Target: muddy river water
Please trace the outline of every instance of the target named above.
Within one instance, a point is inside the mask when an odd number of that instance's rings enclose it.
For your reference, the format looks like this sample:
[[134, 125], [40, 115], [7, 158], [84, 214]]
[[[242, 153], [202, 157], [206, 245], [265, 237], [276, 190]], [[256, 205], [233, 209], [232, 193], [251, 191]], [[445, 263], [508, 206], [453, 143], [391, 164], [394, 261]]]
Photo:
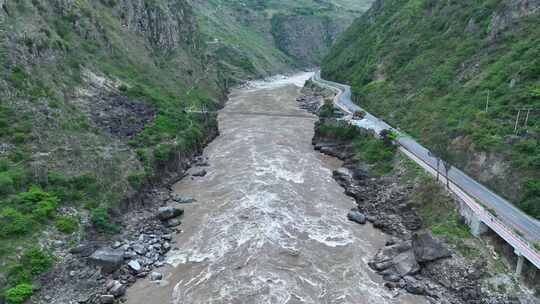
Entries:
[[208, 174], [204, 177], [186, 178], [175, 186], [175, 191], [182, 195], [196, 197], [197, 203], [182, 206], [185, 210], [181, 233], [176, 235], [173, 246], [177, 248], [169, 253], [168, 266], [158, 271], [164, 272], [164, 280], [159, 283], [140, 280], [128, 292], [128, 303], [132, 304], [279, 303], [424, 303], [423, 299], [405, 295], [394, 298], [383, 286], [379, 278], [367, 267], [367, 261], [386, 240], [386, 236], [368, 225], [362, 226], [349, 222], [346, 218], [347, 211], [354, 206], [353, 200], [343, 194], [343, 190], [332, 178], [332, 172], [339, 164], [313, 150], [311, 142], [315, 117], [297, 117], [235, 114], [230, 112], [253, 112], [310, 115], [299, 109], [295, 100], [304, 82], [311, 74], [303, 73], [286, 78], [279, 78], [269, 82], [255, 82], [249, 88], [233, 89], [224, 112], [218, 116], [221, 135], [208, 146], [204, 154], [209, 160]]

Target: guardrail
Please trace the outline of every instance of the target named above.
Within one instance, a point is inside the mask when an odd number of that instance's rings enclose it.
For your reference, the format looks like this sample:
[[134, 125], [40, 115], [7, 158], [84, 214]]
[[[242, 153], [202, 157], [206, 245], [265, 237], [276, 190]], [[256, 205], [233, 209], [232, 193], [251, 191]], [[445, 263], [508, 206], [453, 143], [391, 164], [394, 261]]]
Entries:
[[[530, 244], [527, 240], [525, 240], [520, 236], [515, 234], [512, 230], [508, 229], [504, 223], [493, 215], [477, 202], [458, 185], [450, 179], [449, 181], [450, 190], [459, 200], [467, 205], [483, 223], [495, 232], [534, 265], [540, 269], [540, 254]], [[400, 147], [405, 151], [407, 156], [417, 163], [421, 162], [433, 170], [435, 175], [437, 171], [432, 165], [426, 162], [419, 156], [400, 144]], [[442, 176], [441, 181], [444, 184], [446, 177]]]
[[[449, 190], [463, 203], [467, 205], [478, 218], [483, 223], [491, 229], [513, 247], [516, 253], [523, 256], [540, 270], [540, 253], [526, 240], [517, 234], [502, 221], [493, 215], [474, 199], [474, 196], [469, 194], [450, 178], [448, 178]], [[339, 102], [347, 87], [332, 84], [328, 81], [322, 80], [317, 73], [315, 80], [336, 92], [334, 99], [334, 104], [347, 113], [353, 113]], [[396, 141], [407, 156], [417, 163], [428, 167], [436, 174], [439, 170], [435, 168], [428, 162], [424, 160], [421, 156], [410, 150], [398, 140]], [[389, 125], [390, 129], [398, 134], [402, 133]]]

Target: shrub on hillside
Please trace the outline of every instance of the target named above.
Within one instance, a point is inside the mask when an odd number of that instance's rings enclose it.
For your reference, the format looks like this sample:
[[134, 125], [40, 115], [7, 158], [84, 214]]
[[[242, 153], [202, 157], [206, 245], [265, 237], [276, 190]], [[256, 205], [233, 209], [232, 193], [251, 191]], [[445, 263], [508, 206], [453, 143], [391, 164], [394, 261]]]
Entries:
[[146, 179], [146, 175], [143, 171], [142, 173], [138, 173], [130, 174], [128, 177], [128, 181], [132, 188], [136, 190], [138, 190], [143, 184]]
[[319, 116], [322, 117], [333, 117], [334, 115], [334, 107], [332, 102], [325, 102], [319, 111]]
[[524, 211], [538, 219], [540, 216], [540, 181], [536, 180], [529, 180], [525, 183], [524, 192], [524, 199], [520, 202], [519, 207], [523, 209]]
[[351, 140], [355, 138], [359, 135], [358, 128], [354, 126], [348, 125], [340, 125], [322, 124], [319, 128], [320, 134], [325, 137], [333, 138], [344, 141]]
[[96, 208], [91, 210], [91, 221], [94, 227], [99, 231], [103, 233], [115, 233], [119, 231], [119, 228], [117, 224], [113, 223], [108, 212], [106, 208]]
[[59, 203], [59, 199], [55, 196], [49, 193], [44, 191], [40, 188], [36, 187], [31, 187], [29, 191], [17, 194], [14, 202], [18, 209], [26, 213], [31, 213], [37, 221], [44, 221], [53, 217], [57, 208]]
[[17, 263], [10, 266], [7, 271], [9, 285], [13, 286], [24, 283], [31, 283], [32, 279], [35, 277], [45, 273], [52, 267], [54, 261], [52, 256], [45, 251], [37, 247], [33, 247], [25, 251], [23, 255]]
[[14, 192], [14, 182], [10, 175], [6, 172], [1, 172], [0, 175], [0, 195], [5, 195], [10, 194]]
[[32, 247], [24, 253], [21, 259], [21, 263], [27, 269], [29, 269], [32, 275], [35, 276], [42, 274], [46, 272], [51, 268], [53, 264], [53, 260], [52, 256], [43, 250], [37, 247]]
[[67, 216], [63, 216], [56, 219], [55, 224], [56, 228], [60, 231], [67, 234], [71, 234], [79, 229], [79, 223], [77, 219], [73, 217]]
[[8, 304], [21, 304], [31, 297], [33, 293], [33, 289], [32, 285], [25, 283], [23, 283], [7, 290], [6, 293], [6, 300]]
[[30, 230], [31, 226], [31, 222], [29, 218], [20, 212], [12, 208], [6, 208], [0, 212], [0, 237], [9, 237], [17, 235], [21, 235], [26, 233]]

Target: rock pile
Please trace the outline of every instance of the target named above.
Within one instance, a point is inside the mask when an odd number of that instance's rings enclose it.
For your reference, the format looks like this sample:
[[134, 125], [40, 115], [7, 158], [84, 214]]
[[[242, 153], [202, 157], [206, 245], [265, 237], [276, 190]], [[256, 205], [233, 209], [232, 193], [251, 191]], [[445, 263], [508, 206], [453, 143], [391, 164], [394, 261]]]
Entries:
[[[178, 221], [183, 213], [182, 209], [171, 207], [159, 207], [161, 208], [146, 211], [143, 216], [135, 219], [115, 241], [102, 242], [83, 244], [73, 249], [62, 265], [47, 277], [43, 278], [44, 282], [51, 279], [51, 286], [63, 286], [62, 291], [51, 288], [40, 291], [40, 299], [35, 299], [35, 303], [57, 304], [74, 302], [92, 304], [106, 304], [124, 301], [126, 289], [139, 279], [147, 277], [152, 281], [159, 281], [163, 279], [163, 275], [157, 269], [164, 266], [166, 253], [173, 249], [172, 240], [174, 234], [179, 231], [171, 226], [171, 221]], [[165, 196], [166, 202], [171, 199]]]
[[431, 262], [452, 256], [450, 251], [440, 242], [432, 237], [429, 233], [414, 233], [412, 240], [394, 242], [394, 241], [388, 242], [385, 247], [381, 248], [369, 263], [369, 266], [383, 276], [387, 287], [391, 289], [402, 288], [413, 294], [427, 294], [433, 297], [440, 294], [435, 285], [426, 283], [417, 276], [421, 270], [421, 263]]
[[162, 207], [158, 209], [156, 216], [159, 221], [150, 218], [146, 223], [134, 231], [131, 238], [116, 241], [112, 245], [98, 249], [88, 259], [90, 265], [98, 266], [101, 270], [103, 278], [107, 280], [98, 298], [101, 303], [114, 303], [115, 299], [120, 298], [124, 295], [127, 287], [134, 283], [139, 278], [143, 278], [149, 275], [152, 281], [157, 281], [162, 279], [162, 274], [152, 270], [164, 266], [165, 255], [171, 248], [172, 235], [173, 231], [168, 227], [171, 220], [176, 220], [179, 216], [183, 214], [183, 210], [169, 207]]

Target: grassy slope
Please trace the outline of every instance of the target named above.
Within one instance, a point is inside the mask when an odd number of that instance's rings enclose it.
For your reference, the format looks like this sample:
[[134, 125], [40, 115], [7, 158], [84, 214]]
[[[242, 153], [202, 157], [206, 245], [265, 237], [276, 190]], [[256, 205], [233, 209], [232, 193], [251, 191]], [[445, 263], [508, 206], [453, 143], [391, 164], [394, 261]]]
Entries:
[[[7, 149], [0, 154], [0, 297], [4, 288], [31, 281], [32, 277], [46, 271], [53, 261], [46, 252], [47, 245], [56, 240], [75, 244], [84, 222], [90, 221], [96, 229], [105, 232], [115, 232], [118, 228], [111, 215], [122, 200], [136, 193], [144, 185], [159, 179], [167, 164], [183, 153], [188, 153], [201, 144], [210, 125], [181, 111], [184, 107], [216, 107], [221, 90], [215, 71], [204, 56], [204, 48], [198, 43], [197, 32], [188, 33], [180, 46], [166, 53], [161, 52], [139, 33], [126, 29], [108, 2], [78, 1], [66, 11], [62, 11], [49, 1], [23, 0], [6, 4], [10, 16], [2, 15], [2, 60], [0, 68], [0, 144]], [[130, 101], [142, 103], [156, 111], [155, 119], [144, 127], [144, 131], [131, 138], [118, 138], [96, 125], [82, 106], [86, 92], [99, 85], [94, 74], [111, 83], [112, 89], [100, 88], [101, 92], [127, 96]], [[37, 244], [44, 245], [45, 251], [31, 248]], [[161, 5], [154, 0], [151, 5]], [[190, 14], [188, 6], [184, 12]]]
[[[360, 1], [334, 0], [328, 1], [299, 0], [291, 1], [265, 1], [251, 0], [245, 1], [235, 0], [231, 1], [217, 0], [195, 2], [196, 11], [203, 31], [213, 50], [213, 53], [223, 65], [225, 70], [231, 71], [236, 78], [259, 77], [285, 71], [296, 65], [295, 59], [285, 53], [275, 45], [272, 35], [272, 18], [277, 15], [314, 15], [322, 17], [338, 18], [348, 25], [357, 16], [368, 8], [372, 0]], [[213, 44], [214, 39], [218, 39], [218, 43]]]
[[[500, 193], [508, 197], [529, 213], [540, 218], [540, 126], [538, 113], [530, 116], [527, 128], [523, 127], [515, 138], [513, 130], [518, 107], [540, 107], [540, 48], [540, 33], [538, 12], [524, 16], [520, 10], [512, 10], [501, 0], [453, 2], [436, 2], [425, 0], [400, 0], [376, 3], [374, 8], [355, 22], [336, 44], [323, 64], [323, 76], [352, 84], [355, 101], [370, 111], [411, 134], [429, 147], [445, 145], [449, 148], [451, 161], [485, 182]], [[493, 16], [513, 15], [519, 17], [510, 21], [507, 27], [499, 30]], [[487, 167], [477, 166], [485, 154], [488, 160]], [[484, 112], [488, 91], [490, 104], [488, 113]], [[489, 176], [481, 175], [488, 169]]]

